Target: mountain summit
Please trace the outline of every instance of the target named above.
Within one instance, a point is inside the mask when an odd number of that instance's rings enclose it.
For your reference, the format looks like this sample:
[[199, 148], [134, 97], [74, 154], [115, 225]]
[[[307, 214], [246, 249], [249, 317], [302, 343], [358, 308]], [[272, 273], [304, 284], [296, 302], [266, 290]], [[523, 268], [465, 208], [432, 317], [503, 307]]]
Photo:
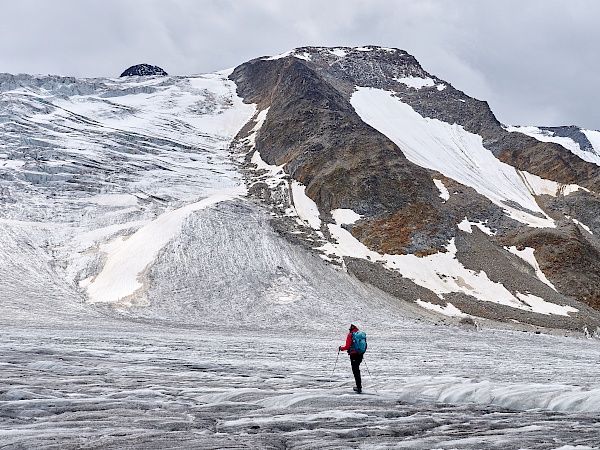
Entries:
[[373, 320], [389, 317], [390, 306], [400, 314], [418, 314], [436, 321], [502, 321], [507, 326], [560, 328], [591, 331], [600, 326], [600, 196], [600, 132], [572, 127], [547, 128], [506, 126], [498, 121], [486, 102], [474, 99], [423, 69], [412, 55], [397, 49], [370, 46], [353, 48], [303, 47], [278, 56], [256, 58], [229, 71], [199, 76], [139, 80], [126, 75], [167, 75], [162, 69], [145, 65], [132, 66], [118, 80], [0, 74], [0, 138], [3, 144], [0, 169], [1, 236], [0, 292], [8, 299], [2, 306], [4, 316], [32, 320], [55, 313], [57, 321], [73, 315], [105, 314], [218, 326], [326, 328], [333, 321], [353, 321], [356, 306]]
[[161, 68], [157, 66], [153, 66], [148, 64], [139, 64], [130, 67], [123, 72], [119, 77], [134, 76], [168, 76], [167, 72]]

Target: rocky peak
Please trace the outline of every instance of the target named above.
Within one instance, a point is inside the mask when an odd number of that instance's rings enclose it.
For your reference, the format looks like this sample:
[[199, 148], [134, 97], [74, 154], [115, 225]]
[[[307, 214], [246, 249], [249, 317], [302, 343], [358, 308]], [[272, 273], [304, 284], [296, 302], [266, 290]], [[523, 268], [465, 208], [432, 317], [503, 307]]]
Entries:
[[132, 76], [168, 76], [167, 72], [161, 68], [157, 66], [153, 66], [148, 64], [139, 64], [130, 67], [123, 72], [119, 77]]
[[349, 95], [355, 86], [372, 87], [376, 88], [387, 89], [402, 83], [410, 83], [416, 79], [425, 82], [427, 86], [435, 86], [440, 81], [426, 72], [414, 57], [404, 50], [374, 46], [365, 46], [363, 47], [302, 47], [280, 55], [262, 59], [271, 60], [293, 57], [304, 61], [314, 70], [333, 84], [342, 92], [349, 91]]

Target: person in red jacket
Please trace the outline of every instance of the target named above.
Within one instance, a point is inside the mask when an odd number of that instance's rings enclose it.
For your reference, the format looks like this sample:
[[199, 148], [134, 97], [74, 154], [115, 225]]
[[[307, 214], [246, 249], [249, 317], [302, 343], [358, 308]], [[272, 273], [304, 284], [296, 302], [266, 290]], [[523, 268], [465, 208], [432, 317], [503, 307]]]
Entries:
[[350, 358], [351, 366], [354, 377], [357, 386], [353, 388], [355, 392], [360, 393], [362, 392], [362, 386], [360, 370], [360, 365], [363, 359], [363, 354], [358, 352], [357, 350], [353, 348], [353, 344], [352, 333], [359, 331], [359, 330], [355, 325], [351, 324], [349, 328], [349, 332], [346, 338], [345, 346], [339, 346], [339, 351], [348, 351]]

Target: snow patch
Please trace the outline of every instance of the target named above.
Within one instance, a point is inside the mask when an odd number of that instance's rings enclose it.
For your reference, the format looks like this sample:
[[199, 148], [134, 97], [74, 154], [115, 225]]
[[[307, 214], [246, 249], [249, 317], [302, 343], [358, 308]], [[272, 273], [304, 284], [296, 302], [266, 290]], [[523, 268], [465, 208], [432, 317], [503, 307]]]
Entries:
[[311, 61], [311, 57], [312, 58], [310, 53], [305, 52], [301, 54], [294, 54], [293, 56], [297, 58], [298, 59], [306, 60], [307, 61]]
[[[283, 168], [285, 164], [279, 165], [272, 165], [265, 162], [262, 158], [259, 152], [256, 150], [252, 153], [251, 162], [256, 165], [256, 170], [259, 171], [261, 170], [266, 172], [266, 175], [259, 178], [258, 182], [263, 182], [272, 188], [280, 184], [287, 176]], [[268, 112], [268, 108], [259, 112], [255, 119], [256, 122], [249, 134], [244, 140], [244, 143], [248, 146], [250, 153], [255, 147], [255, 142], [257, 134], [265, 122]], [[244, 159], [246, 154], [245, 153], [242, 159]]]
[[334, 55], [342, 58], [346, 56], [347, 54], [348, 53], [344, 50], [340, 48], [335, 48], [337, 49], [332, 49], [331, 48], [330, 53]]
[[434, 183], [438, 188], [440, 192], [440, 196], [444, 201], [448, 201], [450, 197], [450, 193], [441, 180], [437, 179], [433, 179]]
[[[283, 169], [284, 165], [272, 165], [265, 162], [258, 151], [254, 150], [256, 143], [256, 138], [257, 134], [262, 127], [266, 119], [269, 108], [262, 110], [255, 116], [255, 125], [243, 141], [249, 149], [248, 153], [254, 151], [251, 157], [251, 161], [256, 167], [256, 171], [264, 171], [267, 173], [263, 176], [261, 175], [256, 182], [261, 182], [265, 183], [271, 188], [278, 186], [281, 182], [287, 178], [287, 175]], [[243, 161], [246, 157], [247, 153], [244, 153], [241, 159]]]
[[291, 55], [294, 53], [294, 50], [291, 50], [284, 53], [277, 55], [264, 58], [261, 60], [270, 61], [275, 60], [282, 59]]
[[394, 78], [394, 80], [398, 82], [406, 85], [410, 87], [418, 90], [424, 87], [431, 87], [435, 84], [434, 80], [430, 78], [410, 77], [404, 77], [402, 78]]
[[556, 289], [550, 281], [549, 281], [541, 270], [537, 261], [534, 254], [534, 249], [530, 247], [526, 247], [522, 250], [518, 250], [515, 245], [510, 247], [505, 247], [508, 251], [514, 254], [522, 259], [530, 265], [534, 269], [536, 274], [539, 279], [554, 290], [556, 291]]
[[337, 209], [330, 212], [333, 218], [338, 225], [349, 224], [353, 224], [363, 217], [350, 209]]
[[533, 196], [534, 195], [538, 196], [541, 195], [547, 195], [555, 197], [559, 195], [563, 195], [566, 196], [574, 192], [581, 190], [588, 192], [590, 190], [575, 184], [570, 184], [566, 185], [550, 180], [544, 179], [536, 175], [524, 171], [518, 170], [518, 174], [522, 177], [523, 181]]
[[255, 148], [256, 142], [256, 136], [258, 132], [262, 127], [265, 121], [268, 114], [269, 108], [260, 111], [256, 116], [255, 120], [255, 124], [251, 131], [246, 139], [248, 139], [248, 143], [252, 149]]
[[295, 50], [293, 50], [277, 55], [261, 59], [267, 61], [271, 61], [286, 58], [284, 57], [292, 56], [296, 58], [308, 61], [312, 60], [311, 59], [311, 54], [307, 52], [300, 53], [296, 53]]
[[600, 155], [600, 131], [594, 130], [580, 130], [583, 132], [594, 149], [596, 155]]
[[581, 130], [586, 136], [594, 148], [595, 152], [586, 151], [581, 149], [580, 145], [571, 138], [555, 135], [555, 133], [549, 130], [543, 130], [534, 126], [510, 126], [505, 129], [510, 132], [519, 132], [534, 138], [542, 142], [551, 142], [561, 145], [585, 161], [600, 165], [600, 131]]
[[524, 294], [517, 292], [516, 296], [531, 307], [532, 311], [542, 314], [549, 315], [557, 315], [568, 316], [570, 312], [577, 312], [578, 310], [572, 307], [564, 305], [562, 306], [557, 304], [551, 303], [545, 301], [540, 297], [536, 296], [532, 294]]
[[419, 299], [415, 302], [423, 308], [431, 310], [447, 316], [454, 317], [467, 317], [468, 315], [464, 313], [450, 303], [445, 306], [438, 305], [423, 301]]
[[270, 165], [263, 161], [258, 151], [254, 151], [252, 155], [251, 162], [256, 165], [256, 170], [265, 170], [268, 174], [259, 181], [264, 182], [271, 187], [279, 185], [287, 176], [287, 175], [283, 169], [284, 165]]
[[[378, 89], [358, 88], [351, 98], [351, 103], [363, 121], [372, 126], [395, 142], [411, 162], [440, 173], [474, 189], [502, 208], [513, 218], [534, 227], [555, 227], [554, 221], [542, 211], [516, 171], [513, 167], [500, 161], [483, 145], [481, 136], [468, 132], [460, 125], [451, 125], [436, 119], [424, 118], [390, 92]], [[519, 204], [521, 208], [510, 206]]]
[[418, 285], [426, 288], [439, 295], [455, 292], [460, 292], [483, 301], [501, 304], [507, 306], [532, 312], [539, 312], [545, 314], [549, 311], [559, 311], [561, 315], [570, 312], [570, 308], [553, 304], [537, 298], [524, 297], [527, 301], [512, 294], [504, 285], [490, 280], [484, 271], [478, 272], [465, 268], [456, 257], [456, 247], [454, 243], [454, 238], [449, 242], [446, 252], [422, 257], [418, 257], [414, 255], [383, 255], [371, 250], [359, 241], [349, 232], [339, 225], [335, 224], [327, 224], [331, 235], [335, 239], [335, 243], [329, 242], [318, 249], [328, 254], [332, 254], [340, 257], [347, 256], [382, 263], [387, 269], [395, 270]]
[[509, 126], [504, 129], [510, 132], [518, 132], [534, 138], [542, 142], [550, 142], [559, 144], [566, 148], [574, 153], [580, 152], [581, 150], [580, 146], [573, 139], [566, 137], [558, 136], [553, 132], [549, 130], [543, 130], [534, 126]]
[[456, 226], [461, 230], [470, 234], [472, 233], [472, 226], [476, 226], [478, 228], [487, 235], [492, 236], [496, 234], [488, 227], [484, 223], [480, 222], [470, 222], [466, 217]]
[[567, 218], [572, 220], [574, 223], [580, 226], [590, 234], [594, 234], [588, 226], [579, 221], [575, 219], [570, 217], [571, 216], [566, 216]]
[[320, 230], [321, 224], [318, 207], [314, 201], [305, 194], [306, 186], [294, 180], [291, 182], [291, 187], [293, 199], [293, 203], [296, 211], [301, 220], [309, 224], [312, 229]]

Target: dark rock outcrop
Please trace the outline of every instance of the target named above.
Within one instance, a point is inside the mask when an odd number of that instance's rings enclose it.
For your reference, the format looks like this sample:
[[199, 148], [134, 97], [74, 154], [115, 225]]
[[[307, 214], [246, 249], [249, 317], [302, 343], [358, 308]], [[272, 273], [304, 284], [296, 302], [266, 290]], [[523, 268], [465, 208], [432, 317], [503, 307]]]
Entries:
[[168, 76], [167, 72], [161, 68], [157, 66], [153, 66], [148, 64], [139, 64], [130, 67], [123, 72], [119, 77], [134, 76]]

